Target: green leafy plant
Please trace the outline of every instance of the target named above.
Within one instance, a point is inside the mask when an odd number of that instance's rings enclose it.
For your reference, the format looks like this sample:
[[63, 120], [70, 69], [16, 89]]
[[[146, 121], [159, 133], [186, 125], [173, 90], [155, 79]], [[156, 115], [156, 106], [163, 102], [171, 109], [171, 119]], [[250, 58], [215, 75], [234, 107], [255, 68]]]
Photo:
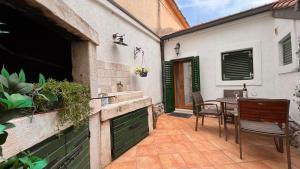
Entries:
[[19, 93], [10, 95], [8, 93], [4, 92], [4, 94], [5, 98], [0, 98], [0, 102], [3, 106], [4, 104], [4, 110], [18, 109], [23, 108], [31, 108], [33, 103], [31, 98], [29, 96], [18, 94]]
[[[45, 95], [41, 93], [42, 90], [45, 84], [45, 78], [41, 73], [39, 76], [39, 84], [35, 85], [31, 83], [27, 83], [25, 73], [21, 68], [19, 74], [15, 73], [10, 74], [3, 65], [1, 70], [0, 79], [0, 155], [2, 155], [2, 149], [1, 145], [3, 145], [8, 137], [8, 133], [4, 130], [8, 129], [7, 125], [7, 121], [8, 121], [15, 117], [20, 115], [20, 113], [25, 113], [30, 110], [32, 113], [36, 112], [36, 107], [34, 104], [33, 99], [38, 96], [43, 98], [45, 100], [49, 100]], [[11, 128], [15, 126], [10, 125]]]
[[5, 124], [0, 124], [0, 154], [2, 157], [2, 149], [1, 145], [3, 145], [5, 143], [8, 136], [8, 133], [4, 130], [15, 127], [14, 124], [10, 123], [3, 123]]
[[33, 84], [29, 83], [25, 83], [26, 79], [24, 71], [21, 68], [19, 75], [16, 73], [9, 74], [9, 73], [5, 68], [3, 65], [1, 72], [0, 79], [0, 92], [4, 92], [4, 91], [10, 94], [18, 93], [21, 94], [28, 94], [32, 92], [33, 90]]
[[12, 157], [0, 164], [0, 169], [43, 169], [47, 166], [48, 162], [46, 159], [42, 159], [36, 156], [34, 156], [29, 153], [23, 153], [26, 155], [22, 157]]
[[[41, 97], [37, 97], [34, 102], [35, 102], [38, 109], [46, 110], [50, 108], [58, 108], [60, 120], [60, 123], [63, 124], [67, 122], [71, 122], [75, 127], [79, 127], [87, 123], [90, 113], [91, 109], [89, 104], [90, 100], [89, 88], [84, 85], [77, 83], [65, 81], [60, 82], [52, 79], [49, 79], [45, 84], [43, 89], [43, 93], [50, 98], [52, 98], [47, 101], [43, 100]], [[53, 94], [57, 97], [53, 97], [52, 93]]]

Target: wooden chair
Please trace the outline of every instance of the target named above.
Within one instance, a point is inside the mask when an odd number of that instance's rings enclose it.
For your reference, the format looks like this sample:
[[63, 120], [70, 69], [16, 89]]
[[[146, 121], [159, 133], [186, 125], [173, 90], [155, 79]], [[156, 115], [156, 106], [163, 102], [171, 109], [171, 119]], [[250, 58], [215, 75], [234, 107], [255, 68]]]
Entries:
[[288, 165], [288, 169], [291, 169], [290, 145], [289, 134], [289, 124], [288, 120], [289, 116], [289, 107], [290, 101], [282, 99], [238, 99], [239, 123], [239, 133], [240, 153], [240, 157], [242, 160], [242, 145], [241, 132], [245, 132], [264, 135], [269, 136], [276, 138], [286, 138], [286, 148]]
[[[219, 122], [219, 135], [221, 138], [221, 119], [222, 113], [219, 111], [218, 106], [217, 104], [204, 102], [203, 98], [200, 92], [193, 92], [192, 94], [194, 104], [195, 102], [196, 113], [195, 111], [196, 117], [196, 122], [195, 131], [197, 131], [198, 127], [198, 120], [199, 116], [202, 116], [202, 127], [204, 124], [204, 119], [206, 115], [214, 116], [218, 118]], [[213, 109], [209, 108], [208, 110], [205, 106], [215, 106], [215, 108]]]

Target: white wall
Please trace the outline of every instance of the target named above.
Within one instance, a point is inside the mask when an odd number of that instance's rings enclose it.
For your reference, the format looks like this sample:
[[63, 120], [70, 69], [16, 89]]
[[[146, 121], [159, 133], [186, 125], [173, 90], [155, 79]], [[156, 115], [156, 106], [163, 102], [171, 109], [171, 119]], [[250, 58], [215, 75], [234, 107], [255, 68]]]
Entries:
[[[293, 100], [292, 94], [296, 84], [299, 74], [300, 73], [288, 73], [284, 75], [279, 74], [279, 60], [275, 30], [275, 25], [278, 25], [282, 29], [288, 25], [283, 23], [279, 25], [271, 15], [271, 12], [266, 12], [261, 14], [260, 14], [210, 28], [167, 40], [165, 43], [165, 60], [169, 60], [193, 56], [200, 56], [200, 61], [201, 91], [205, 100], [210, 99], [215, 99], [223, 96], [223, 89], [241, 89], [244, 82], [248, 85], [249, 95], [251, 97], [276, 98], [286, 98]], [[254, 70], [254, 80], [244, 81], [223, 82], [221, 79], [221, 52], [222, 52], [244, 49], [247, 48], [253, 48]], [[176, 56], [174, 49], [176, 43], [181, 43], [181, 52], [179, 56]], [[291, 108], [291, 113], [294, 118], [298, 112], [293, 101]], [[299, 22], [298, 24], [298, 31], [299, 29]]]
[[[160, 40], [155, 36], [144, 28], [108, 2], [109, 1], [97, 0], [63, 0], [71, 8], [98, 32], [100, 44], [97, 48], [97, 59], [106, 62], [117, 63], [127, 65], [131, 67], [131, 90], [143, 90], [145, 94], [153, 98], [153, 103], [157, 103], [162, 101], [161, 65], [160, 54]], [[142, 47], [145, 53], [145, 66], [151, 69], [150, 70], [148, 77], [144, 78], [137, 77], [134, 73], [134, 67], [141, 64], [141, 57], [134, 59], [133, 51], [135, 47]], [[113, 44], [112, 36], [115, 33], [125, 34], [124, 42], [128, 44], [127, 47]]]
[[[277, 34], [274, 34], [274, 39], [275, 58], [276, 65], [274, 66], [278, 67], [277, 77], [278, 81], [278, 85], [277, 87], [278, 93], [278, 97], [283, 98], [294, 100], [296, 98], [290, 97], [293, 95], [295, 87], [298, 82], [299, 85], [300, 81], [300, 75], [297, 71], [299, 63], [299, 59], [296, 55], [296, 51], [299, 49], [298, 42], [298, 38], [296, 37], [300, 37], [300, 21], [291, 20], [283, 19], [275, 19], [274, 28], [277, 29]], [[282, 66], [281, 63], [280, 57], [281, 55], [279, 43], [288, 34], [292, 35], [291, 36], [293, 56], [292, 55], [293, 63], [286, 66]], [[291, 109], [291, 114], [292, 118], [298, 120], [296, 121], [300, 122], [300, 116], [299, 111], [295, 102], [296, 101], [292, 101], [290, 109]]]

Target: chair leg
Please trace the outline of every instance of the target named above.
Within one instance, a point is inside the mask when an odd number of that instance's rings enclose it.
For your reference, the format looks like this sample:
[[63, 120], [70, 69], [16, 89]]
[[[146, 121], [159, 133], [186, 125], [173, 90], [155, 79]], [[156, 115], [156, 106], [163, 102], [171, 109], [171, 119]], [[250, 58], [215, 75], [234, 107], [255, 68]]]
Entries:
[[235, 140], [237, 145], [239, 143], [238, 138], [238, 133], [239, 135], [238, 130], [238, 120], [237, 116], [234, 116], [235, 130]]
[[240, 152], [240, 159], [242, 160], [243, 159], [242, 150], [242, 137], [241, 139], [242, 135], [241, 137], [241, 131], [239, 130], [238, 134], [239, 138]]
[[203, 115], [202, 118], [202, 127], [204, 125], [204, 121], [205, 115]]
[[291, 160], [290, 147], [289, 134], [286, 136], [286, 151], [287, 155], [288, 169], [291, 169]]
[[219, 137], [221, 137], [221, 117], [220, 115], [218, 119], [219, 127]]
[[221, 125], [223, 125], [223, 114], [221, 117]]
[[226, 116], [224, 116], [224, 123], [225, 137], [226, 142], [227, 140], [227, 127]]
[[277, 151], [281, 153], [284, 153], [283, 146], [283, 138], [279, 137], [281, 138], [275, 137], [274, 136], [274, 141]]
[[195, 131], [197, 131], [198, 127], [198, 122], [199, 114], [197, 112], [196, 116], [196, 120]]

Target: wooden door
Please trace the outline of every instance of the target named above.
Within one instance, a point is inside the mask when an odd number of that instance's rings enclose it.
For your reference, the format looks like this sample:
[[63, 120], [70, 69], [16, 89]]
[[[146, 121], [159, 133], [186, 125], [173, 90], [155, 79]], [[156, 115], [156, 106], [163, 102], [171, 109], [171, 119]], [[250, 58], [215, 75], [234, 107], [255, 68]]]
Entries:
[[193, 105], [192, 98], [192, 62], [188, 61], [184, 61], [186, 62], [175, 62], [174, 67], [174, 77], [175, 105], [176, 108], [187, 109], [192, 109]]

